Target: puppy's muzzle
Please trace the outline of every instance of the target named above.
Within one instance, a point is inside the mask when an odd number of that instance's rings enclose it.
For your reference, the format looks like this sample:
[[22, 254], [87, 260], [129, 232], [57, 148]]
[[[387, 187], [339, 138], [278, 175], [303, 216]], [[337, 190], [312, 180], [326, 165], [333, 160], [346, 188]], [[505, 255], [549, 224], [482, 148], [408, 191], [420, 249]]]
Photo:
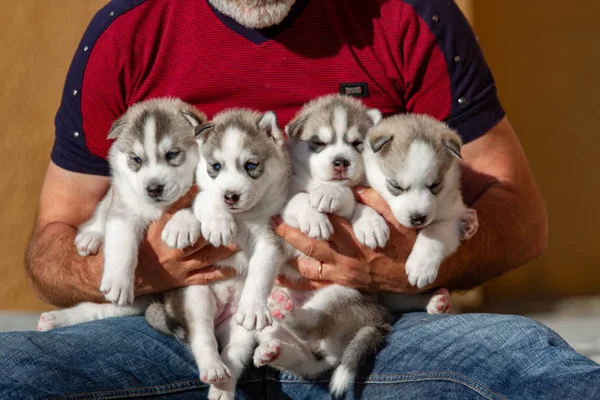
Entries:
[[346, 179], [348, 170], [351, 164], [349, 160], [342, 158], [338, 157], [332, 161], [333, 167], [334, 175], [336, 179]]
[[162, 195], [164, 187], [164, 185], [160, 184], [151, 184], [147, 186], [146, 185], [146, 189], [148, 196], [154, 199], [158, 198]]
[[425, 223], [426, 219], [426, 215], [421, 214], [417, 213], [414, 213], [410, 215], [410, 222], [412, 226], [417, 227], [421, 226]]
[[237, 193], [229, 191], [226, 191], [224, 195], [224, 202], [229, 206], [235, 206], [239, 201], [241, 196]]

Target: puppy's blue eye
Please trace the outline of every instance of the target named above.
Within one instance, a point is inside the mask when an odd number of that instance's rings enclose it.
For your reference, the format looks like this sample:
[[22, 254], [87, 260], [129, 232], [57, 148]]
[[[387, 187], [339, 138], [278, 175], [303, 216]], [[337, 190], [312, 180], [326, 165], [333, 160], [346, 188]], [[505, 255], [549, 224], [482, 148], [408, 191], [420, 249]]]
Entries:
[[248, 161], [245, 165], [245, 169], [248, 171], [251, 171], [256, 169], [258, 165], [257, 163], [249, 162]]
[[141, 158], [137, 157], [133, 157], [132, 159], [134, 159], [132, 160], [138, 164], [142, 164], [142, 162]]
[[221, 164], [219, 163], [214, 163], [213, 165], [212, 163], [212, 168], [217, 171], [219, 171], [221, 168]]
[[171, 151], [167, 153], [166, 154], [166, 159], [169, 160], [169, 161], [174, 159], [178, 156], [180, 152], [178, 151]]

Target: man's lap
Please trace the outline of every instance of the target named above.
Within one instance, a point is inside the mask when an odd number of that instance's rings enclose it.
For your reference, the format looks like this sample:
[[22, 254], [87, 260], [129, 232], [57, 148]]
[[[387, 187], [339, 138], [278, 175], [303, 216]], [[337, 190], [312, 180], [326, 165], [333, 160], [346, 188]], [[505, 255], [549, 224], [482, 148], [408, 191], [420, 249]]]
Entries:
[[[477, 314], [432, 316], [422, 313], [411, 313], [403, 316], [397, 321], [385, 347], [373, 361], [363, 369], [349, 398], [355, 397], [385, 399], [412, 398], [512, 398], [553, 399], [600, 398], [600, 366], [573, 351], [557, 334], [540, 324], [522, 317]], [[47, 398], [132, 398], [144, 396], [173, 399], [204, 398], [208, 388], [198, 380], [198, 371], [191, 353], [181, 343], [150, 328], [141, 316], [103, 320], [44, 332], [15, 332], [0, 334], [0, 391], [2, 399]], [[327, 391], [327, 377], [306, 381], [265, 368], [259, 370], [251, 368], [240, 381], [238, 393], [239, 398], [262, 399], [266, 398], [307, 399], [329, 398]]]

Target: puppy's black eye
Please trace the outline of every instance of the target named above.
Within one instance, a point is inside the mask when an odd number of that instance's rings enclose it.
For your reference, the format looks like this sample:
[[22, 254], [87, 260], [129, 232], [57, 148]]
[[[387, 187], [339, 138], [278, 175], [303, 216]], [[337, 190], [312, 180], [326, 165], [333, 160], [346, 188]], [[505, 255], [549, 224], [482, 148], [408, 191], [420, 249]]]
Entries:
[[388, 188], [393, 195], [397, 196], [403, 193], [406, 189], [400, 186], [396, 181], [392, 180], [388, 180]]
[[142, 159], [139, 157], [132, 157], [133, 161], [140, 165], [142, 164]]
[[180, 151], [170, 151], [166, 153], [166, 158], [169, 162], [170, 161], [176, 158], [180, 153]]
[[361, 140], [355, 140], [355, 141], [351, 143], [354, 148], [358, 151], [361, 151], [363, 148], [363, 141]]
[[244, 167], [246, 171], [251, 171], [255, 170], [258, 166], [258, 163], [250, 162], [251, 161], [247, 162], [246, 163]]
[[438, 194], [441, 190], [442, 188], [441, 184], [442, 182], [443, 181], [439, 180], [430, 185], [429, 188], [430, 192], [434, 194]]
[[215, 163], [210, 166], [216, 171], [220, 171], [221, 167], [221, 164], [219, 163]]
[[318, 152], [322, 150], [326, 145], [325, 143], [320, 140], [317, 136], [314, 136], [310, 139], [309, 144], [309, 148], [314, 152]]

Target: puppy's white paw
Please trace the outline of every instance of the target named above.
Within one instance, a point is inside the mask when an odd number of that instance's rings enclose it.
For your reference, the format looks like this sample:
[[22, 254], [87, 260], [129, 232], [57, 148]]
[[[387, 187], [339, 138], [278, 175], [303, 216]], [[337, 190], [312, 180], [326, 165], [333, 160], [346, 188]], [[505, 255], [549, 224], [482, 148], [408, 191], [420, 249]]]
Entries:
[[447, 289], [439, 289], [435, 291], [428, 304], [426, 309], [429, 314], [436, 314], [447, 313], [451, 306], [451, 299], [450, 294]]
[[375, 214], [362, 217], [353, 222], [353, 230], [358, 241], [362, 244], [372, 249], [379, 247], [381, 248], [385, 247], [390, 235], [390, 230], [384, 218], [380, 215], [375, 213]]
[[208, 398], [210, 400], [235, 400], [235, 394], [236, 393], [227, 391], [220, 389], [213, 385], [211, 385], [209, 389]]
[[193, 246], [197, 241], [201, 232], [200, 222], [190, 213], [182, 213], [178, 212], [168, 221], [163, 230], [161, 236], [164, 243], [173, 248], [183, 249], [189, 246]]
[[37, 331], [47, 331], [61, 326], [61, 319], [62, 319], [60, 315], [61, 311], [55, 311], [42, 313], [38, 321], [37, 327]]
[[273, 318], [282, 320], [286, 318], [286, 316], [293, 312], [293, 303], [291, 299], [286, 292], [278, 289], [274, 289], [271, 295], [268, 299], [267, 306], [269, 307], [271, 314]]
[[343, 196], [343, 192], [333, 185], [324, 185], [312, 190], [309, 194], [309, 203], [312, 208], [322, 213], [334, 213], [339, 210], [341, 203], [341, 196]]
[[100, 291], [109, 302], [121, 306], [132, 304], [134, 299], [134, 286], [132, 277], [116, 276], [116, 274], [108, 274], [104, 273], [101, 283]]
[[461, 234], [460, 240], [463, 241], [469, 240], [477, 231], [479, 227], [477, 212], [475, 209], [467, 209], [461, 220], [460, 225], [461, 230], [460, 234]]
[[259, 331], [272, 324], [272, 319], [268, 308], [259, 302], [249, 302], [246, 304], [240, 302], [238, 309], [235, 315], [235, 320], [237, 324], [243, 326], [247, 331], [257, 330]]
[[232, 214], [225, 212], [220, 212], [210, 216], [204, 216], [201, 220], [201, 229], [203, 237], [215, 247], [226, 245], [231, 243], [237, 232], [237, 226]]
[[328, 240], [333, 232], [333, 227], [327, 215], [311, 209], [298, 216], [298, 228], [306, 235], [312, 238], [320, 240]]
[[254, 365], [257, 367], [261, 367], [269, 364], [277, 359], [281, 353], [281, 345], [279, 340], [275, 339], [270, 339], [260, 344], [255, 350], [253, 358]]
[[419, 288], [422, 288], [432, 283], [436, 279], [438, 272], [440, 263], [438, 262], [436, 258], [431, 257], [430, 258], [426, 252], [415, 252], [413, 249], [406, 263], [405, 268], [408, 279], [410, 284]]
[[205, 383], [212, 384], [224, 382], [231, 378], [231, 373], [229, 369], [220, 359], [208, 360], [201, 360], [202, 365], [200, 367], [200, 380]]
[[76, 237], [74, 242], [77, 249], [78, 254], [82, 256], [94, 255], [97, 254], [99, 249], [103, 242], [104, 236], [102, 233], [95, 231], [82, 231], [78, 233]]

